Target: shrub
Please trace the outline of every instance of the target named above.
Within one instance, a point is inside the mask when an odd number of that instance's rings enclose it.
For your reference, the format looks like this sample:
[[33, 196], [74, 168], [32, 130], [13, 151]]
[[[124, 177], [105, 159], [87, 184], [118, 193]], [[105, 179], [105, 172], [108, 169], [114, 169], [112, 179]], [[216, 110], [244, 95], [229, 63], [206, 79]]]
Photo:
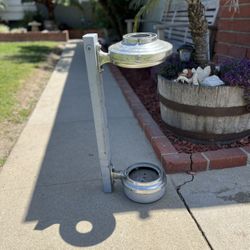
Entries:
[[13, 28], [15, 29], [11, 29], [11, 33], [26, 33], [27, 31], [27, 29], [23, 28]]
[[226, 85], [233, 86], [237, 86], [241, 87], [245, 89], [244, 94], [244, 98], [249, 105], [250, 105], [250, 60], [245, 58], [241, 60], [228, 60], [223, 63], [222, 62], [220, 73], [221, 74], [221, 78], [225, 83]]
[[38, 22], [43, 23], [44, 18], [43, 18], [41, 13], [39, 11], [35, 12], [30, 11], [26, 11], [24, 14], [24, 16], [22, 20], [22, 26], [27, 27], [28, 27], [28, 24], [33, 21], [37, 21]]
[[1, 24], [0, 25], [0, 33], [8, 33], [9, 31], [9, 27], [7, 25]]
[[220, 68], [221, 68], [221, 77], [223, 81], [224, 81], [226, 85], [234, 86], [238, 86], [246, 88], [250, 88], [250, 60], [245, 58], [246, 59], [238, 60], [228, 60], [223, 63], [222, 64]]
[[170, 80], [175, 79], [177, 78], [179, 73], [183, 71], [183, 69], [189, 68], [187, 69], [197, 68], [198, 66], [192, 58], [189, 62], [181, 62], [181, 61], [178, 54], [173, 54], [168, 58], [161, 69], [160, 74], [164, 76], [165, 78]]

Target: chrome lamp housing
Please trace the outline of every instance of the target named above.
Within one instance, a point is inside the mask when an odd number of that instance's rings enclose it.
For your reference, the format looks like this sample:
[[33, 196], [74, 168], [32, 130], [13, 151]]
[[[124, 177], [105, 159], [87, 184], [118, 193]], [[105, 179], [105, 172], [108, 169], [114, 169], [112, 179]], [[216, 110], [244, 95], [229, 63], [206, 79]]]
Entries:
[[146, 33], [132, 33], [124, 35], [122, 41], [112, 45], [108, 48], [110, 60], [110, 62], [118, 66], [126, 68], [140, 68], [151, 67], [160, 64], [165, 61], [165, 60], [172, 52], [173, 48], [172, 44], [165, 41], [159, 40], [156, 33]]

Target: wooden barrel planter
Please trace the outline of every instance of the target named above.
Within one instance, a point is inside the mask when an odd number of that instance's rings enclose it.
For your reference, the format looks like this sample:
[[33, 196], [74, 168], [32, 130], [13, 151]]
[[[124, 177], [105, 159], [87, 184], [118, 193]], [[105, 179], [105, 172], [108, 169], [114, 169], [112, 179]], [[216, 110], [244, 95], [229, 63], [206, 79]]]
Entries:
[[230, 142], [250, 134], [250, 108], [245, 102], [243, 97], [244, 89], [237, 87], [225, 86], [211, 87], [197, 86], [178, 83], [168, 80], [161, 76], [158, 76], [158, 89], [160, 97], [160, 104], [161, 116], [167, 127], [176, 134], [185, 138], [189, 138], [196, 141], [209, 142]]

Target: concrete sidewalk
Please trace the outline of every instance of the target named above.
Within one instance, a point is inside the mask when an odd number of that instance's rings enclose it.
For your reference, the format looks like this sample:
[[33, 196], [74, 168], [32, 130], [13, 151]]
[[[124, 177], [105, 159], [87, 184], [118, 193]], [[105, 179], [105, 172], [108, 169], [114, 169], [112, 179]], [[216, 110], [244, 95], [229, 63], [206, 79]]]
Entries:
[[[90, 99], [82, 41], [70, 41], [67, 46], [37, 106], [3, 168], [0, 172], [0, 249], [8, 250], [15, 249], [71, 249], [87, 247], [95, 249], [211, 249], [209, 244], [216, 249], [247, 249], [250, 232], [247, 227], [249, 210], [247, 191], [249, 184], [249, 168], [244, 168], [242, 173], [245, 177], [238, 174], [237, 180], [233, 180], [234, 172], [221, 172], [221, 180], [214, 171], [197, 175], [192, 183], [185, 184], [177, 195], [176, 188], [191, 178], [187, 175], [174, 175], [168, 178], [167, 193], [162, 200], [152, 204], [143, 205], [132, 202], [124, 196], [120, 183], [116, 183], [113, 194], [103, 194]], [[113, 162], [117, 169], [123, 169], [135, 162], [147, 161], [159, 164], [152, 149], [129, 108], [109, 70], [105, 68], [104, 76], [106, 101], [108, 112]], [[230, 190], [220, 190], [221, 185], [229, 188], [234, 181], [239, 183], [236, 195], [229, 201], [221, 196], [219, 203], [212, 199], [207, 200], [206, 191], [211, 189], [210, 198], [220, 192], [227, 192], [229, 198]], [[238, 207], [234, 210], [235, 220], [231, 219], [230, 223], [237, 222], [241, 230], [228, 230], [226, 216], [220, 221], [225, 206], [229, 215], [231, 207]], [[245, 204], [239, 206], [235, 201], [244, 187], [245, 189]], [[243, 206], [247, 216], [241, 215], [237, 221], [237, 214]], [[240, 241], [230, 235], [238, 232]], [[237, 245], [222, 239], [233, 239]], [[212, 233], [216, 223], [222, 224]], [[186, 210], [185, 205], [190, 207], [191, 211]], [[240, 245], [244, 238], [248, 241]], [[210, 224], [211, 213], [213, 219]], [[181, 195], [186, 201], [181, 200]]]
[[182, 185], [183, 183], [187, 183], [180, 188], [180, 193], [189, 208], [192, 215], [199, 225], [205, 236], [210, 243], [213, 249], [227, 249], [236, 250], [234, 249], [246, 250], [250, 250], [250, 165], [244, 167], [203, 172], [197, 174], [191, 182], [191, 177], [183, 174], [177, 175], [172, 175], [171, 178], [176, 186]]
[[[72, 249], [78, 247], [90, 247], [97, 249], [208, 249], [207, 244], [169, 181], [167, 188], [167, 194], [161, 201], [147, 205], [141, 205], [130, 201], [124, 196], [120, 184], [116, 183], [115, 192], [111, 194], [103, 194], [102, 188], [90, 98], [83, 52], [82, 41], [68, 43], [60, 61], [57, 66], [37, 106], [8, 159], [0, 174], [0, 249]], [[122, 169], [133, 163], [141, 161], [147, 161], [159, 164], [151, 148], [131, 112], [109, 70], [105, 68], [104, 78], [109, 122], [110, 127], [113, 162], [116, 167]]]

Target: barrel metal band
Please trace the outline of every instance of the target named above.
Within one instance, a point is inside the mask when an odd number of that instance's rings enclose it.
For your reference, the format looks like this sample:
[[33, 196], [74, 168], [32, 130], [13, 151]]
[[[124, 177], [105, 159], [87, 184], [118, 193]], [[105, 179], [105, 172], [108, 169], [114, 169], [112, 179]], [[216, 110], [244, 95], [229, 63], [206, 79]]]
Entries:
[[220, 143], [227, 142], [231, 142], [249, 135], [250, 134], [250, 130], [242, 131], [244, 132], [225, 134], [218, 134], [201, 132], [197, 132], [189, 131], [174, 127], [165, 123], [166, 128], [183, 138], [190, 139], [195, 142], [200, 143], [207, 143], [222, 142]]
[[167, 99], [161, 95], [160, 96], [160, 102], [165, 106], [173, 110], [181, 112], [199, 116], [209, 116], [216, 117], [233, 116], [237, 116], [246, 114], [250, 113], [250, 110], [246, 107], [248, 106], [228, 107], [207, 107], [197, 106], [185, 104], [178, 103]]

